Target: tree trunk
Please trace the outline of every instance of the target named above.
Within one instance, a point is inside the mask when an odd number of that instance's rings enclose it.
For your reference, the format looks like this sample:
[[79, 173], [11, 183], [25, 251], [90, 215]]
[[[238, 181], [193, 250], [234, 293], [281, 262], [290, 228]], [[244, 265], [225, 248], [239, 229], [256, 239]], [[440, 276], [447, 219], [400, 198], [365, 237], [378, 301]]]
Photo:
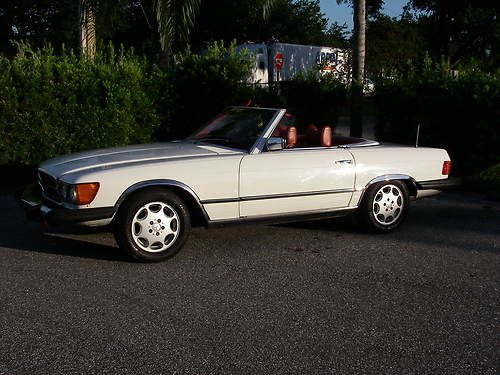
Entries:
[[353, 16], [354, 30], [354, 45], [352, 59], [352, 83], [351, 106], [351, 119], [350, 134], [351, 136], [360, 137], [362, 136], [363, 114], [363, 90], [364, 80], [365, 58], [365, 40], [366, 18], [366, 5], [365, 0], [353, 0], [354, 12]]
[[82, 55], [92, 59], [95, 57], [96, 49], [95, 21], [95, 5], [93, 0], [80, 0], [79, 13], [80, 33], [80, 47]]

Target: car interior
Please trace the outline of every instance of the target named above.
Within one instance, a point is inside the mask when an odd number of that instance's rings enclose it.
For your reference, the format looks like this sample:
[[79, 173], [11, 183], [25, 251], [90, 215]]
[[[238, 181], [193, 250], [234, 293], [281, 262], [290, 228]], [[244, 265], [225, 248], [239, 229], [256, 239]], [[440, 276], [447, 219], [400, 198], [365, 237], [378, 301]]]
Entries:
[[319, 127], [314, 124], [308, 124], [307, 126], [303, 126], [293, 115], [286, 113], [276, 127], [272, 135], [274, 137], [280, 137], [285, 140], [287, 149], [300, 148], [330, 147], [364, 142], [365, 140], [361, 138], [347, 137], [333, 134], [332, 126], [327, 124]]

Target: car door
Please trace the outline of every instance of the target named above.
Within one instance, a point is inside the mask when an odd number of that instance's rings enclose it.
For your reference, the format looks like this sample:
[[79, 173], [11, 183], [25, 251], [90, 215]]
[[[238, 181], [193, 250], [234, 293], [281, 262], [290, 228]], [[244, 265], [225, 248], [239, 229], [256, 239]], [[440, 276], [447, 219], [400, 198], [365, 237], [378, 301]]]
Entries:
[[303, 149], [286, 149], [278, 151], [270, 151], [247, 155], [241, 160], [239, 191], [241, 217], [251, 217], [320, 211], [331, 210], [348, 206], [353, 193], [355, 174], [353, 156], [344, 148], [305, 148]]

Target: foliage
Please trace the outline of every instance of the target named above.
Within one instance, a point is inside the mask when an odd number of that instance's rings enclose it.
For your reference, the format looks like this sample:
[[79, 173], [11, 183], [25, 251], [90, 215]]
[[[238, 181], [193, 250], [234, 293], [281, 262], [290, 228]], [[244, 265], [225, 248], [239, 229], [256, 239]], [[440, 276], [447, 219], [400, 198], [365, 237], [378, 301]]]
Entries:
[[328, 20], [321, 11], [319, 0], [276, 0], [273, 7], [269, 11], [267, 20], [262, 18], [259, 4], [263, 1], [247, 0], [212, 0], [208, 2], [202, 2], [200, 12], [204, 16], [199, 18], [190, 39], [192, 45], [195, 50], [203, 47], [206, 43], [221, 40], [229, 42], [235, 39], [240, 42], [251, 41], [264, 41], [275, 39], [285, 42], [291, 43], [342, 46], [346, 41], [345, 31], [341, 26], [337, 25], [331, 29], [328, 28]]
[[420, 28], [420, 32], [426, 43], [426, 48], [433, 57], [438, 58], [443, 55], [447, 57], [454, 66], [462, 64], [471, 58], [477, 60], [482, 68], [493, 72], [500, 67], [500, 5], [499, 1], [482, 0], [411, 0], [412, 9], [419, 11], [418, 23]]
[[413, 19], [405, 17], [398, 20], [384, 15], [379, 15], [368, 21], [367, 33], [366, 54], [366, 62], [370, 77], [383, 76], [388, 76], [393, 69], [398, 69], [402, 68], [410, 61], [421, 61], [424, 56], [424, 50], [425, 46], [417, 24]]
[[418, 67], [411, 65], [395, 74], [391, 78], [380, 81], [376, 85], [375, 102], [379, 112], [378, 134], [381, 140], [414, 144], [417, 125], [421, 124], [420, 145], [442, 147], [448, 149], [454, 162], [455, 172], [466, 175], [474, 174], [489, 165], [498, 162], [500, 141], [499, 137], [500, 115], [500, 73], [492, 74], [485, 73], [477, 69], [477, 65], [464, 66], [459, 72], [450, 70], [450, 66], [446, 62], [436, 63], [427, 58], [422, 66]]
[[[0, 6], [0, 49], [3, 53], [14, 56], [17, 51], [16, 47], [9, 41], [28, 43], [35, 48], [42, 48], [49, 42], [58, 54], [63, 48], [78, 49], [78, 30], [79, 0], [19, 0], [17, 1], [1, 1]], [[159, 39], [154, 21], [152, 0], [101, 0], [96, 2], [96, 33], [99, 41], [107, 43], [111, 41], [116, 46], [124, 45], [153, 56], [159, 48]]]
[[14, 40], [18, 41], [25, 40], [37, 46], [41, 46], [49, 41], [58, 48], [63, 44], [74, 47], [77, 47], [78, 29], [78, 1], [74, 0], [18, 0], [14, 1], [2, 1], [0, 5], [0, 49], [5, 52], [8, 52], [12, 54], [16, 52], [15, 48], [8, 42]]
[[498, 196], [500, 193], [500, 163], [491, 166], [487, 168], [479, 174], [479, 180], [481, 185], [484, 190], [496, 191]]
[[277, 86], [266, 87], [246, 83], [252, 68], [253, 63], [245, 52], [237, 52], [234, 43], [226, 47], [222, 42], [215, 42], [201, 55], [188, 51], [182, 55], [172, 76], [170, 107], [174, 109], [168, 118], [164, 117], [164, 126], [160, 135], [161, 139], [181, 138], [187, 136], [224, 108], [231, 105], [246, 105], [250, 101], [252, 105], [272, 107], [286, 107], [299, 117], [318, 124], [333, 123], [337, 121], [346, 99], [347, 91], [346, 85], [331, 75], [320, 76], [319, 72], [313, 71], [294, 77], [290, 82], [283, 82], [281, 87]]
[[347, 89], [346, 85], [331, 74], [322, 74], [316, 71], [312, 70], [304, 74], [298, 74], [292, 80], [283, 83], [283, 95], [286, 99], [286, 105], [289, 110], [298, 117], [304, 119], [311, 123], [321, 126], [326, 124], [335, 125], [346, 102], [347, 94]]
[[160, 138], [164, 139], [184, 137], [191, 133], [220, 111], [224, 107], [235, 104], [241, 104], [248, 100], [252, 90], [244, 83], [248, 80], [252, 63], [247, 54], [237, 52], [235, 42], [226, 47], [223, 42], [215, 42], [202, 54], [195, 54], [188, 50], [180, 55], [172, 79], [172, 89], [171, 106], [176, 109], [165, 119]]
[[107, 146], [115, 146], [149, 141], [154, 130], [160, 124], [155, 106], [162, 74], [158, 69], [150, 67], [144, 59], [139, 59], [130, 52], [115, 52], [111, 47], [92, 60], [77, 57], [70, 51], [56, 57], [52, 49], [34, 50], [20, 43], [18, 53], [12, 60], [0, 56], [0, 136], [2, 140], [0, 148], [0, 163], [34, 164], [54, 155]]
[[271, 13], [269, 21], [257, 29], [261, 34], [248, 38], [255, 40], [265, 40], [276, 38], [283, 42], [290, 43], [317, 45], [323, 45], [339, 47], [347, 40], [345, 30], [337, 24], [333, 24], [329, 29], [329, 21], [322, 12], [319, 0], [298, 0], [294, 1], [280, 0], [273, 11]]
[[[379, 15], [382, 7], [384, 3], [384, 0], [366, 0], [366, 12], [368, 17], [375, 17]], [[354, 0], [336, 0], [337, 4], [346, 3], [354, 7]]]
[[[335, 24], [328, 29], [328, 20], [321, 11], [318, 0], [218, 0], [202, 1], [198, 10], [196, 5], [199, 0], [157, 0], [98, 0], [96, 10], [96, 32], [98, 43], [105, 44], [111, 42], [116, 46], [124, 45], [157, 61], [161, 53], [159, 27], [172, 33], [161, 38], [166, 46], [172, 44], [172, 51], [183, 51], [189, 44], [193, 51], [199, 52], [212, 42], [223, 40], [226, 44], [235, 39], [240, 42], [269, 40], [273, 38], [292, 43], [328, 45], [341, 47], [347, 45], [347, 37], [344, 27]], [[78, 0], [19, 0], [14, 2], [4, 1], [0, 3], [0, 52], [13, 56], [16, 52], [10, 41], [26, 41], [35, 48], [42, 48], [49, 41], [58, 54], [63, 48], [63, 44], [68, 49], [78, 49]], [[165, 7], [172, 3], [175, 7]], [[167, 20], [175, 20], [175, 24]]]
[[195, 23], [195, 21], [200, 4], [200, 0], [153, 0], [154, 8], [162, 50], [166, 55], [167, 59], [172, 58], [170, 56], [176, 42], [182, 43], [186, 41]]

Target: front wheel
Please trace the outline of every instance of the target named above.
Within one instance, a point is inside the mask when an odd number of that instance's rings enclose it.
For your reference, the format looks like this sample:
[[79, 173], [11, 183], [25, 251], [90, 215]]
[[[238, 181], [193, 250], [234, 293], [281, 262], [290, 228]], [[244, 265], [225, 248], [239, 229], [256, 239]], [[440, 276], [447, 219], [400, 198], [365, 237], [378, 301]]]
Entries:
[[190, 229], [190, 217], [185, 203], [176, 194], [160, 188], [155, 188], [140, 192], [131, 197], [120, 209], [115, 224], [115, 237], [120, 248], [124, 249], [134, 258], [139, 261], [148, 262], [162, 261], [175, 255], [181, 248], [188, 236]]
[[406, 185], [400, 181], [384, 181], [375, 184], [370, 187], [366, 193], [359, 211], [362, 221], [370, 231], [382, 233], [391, 231], [397, 228], [402, 222], [406, 216], [409, 206], [409, 194]]

